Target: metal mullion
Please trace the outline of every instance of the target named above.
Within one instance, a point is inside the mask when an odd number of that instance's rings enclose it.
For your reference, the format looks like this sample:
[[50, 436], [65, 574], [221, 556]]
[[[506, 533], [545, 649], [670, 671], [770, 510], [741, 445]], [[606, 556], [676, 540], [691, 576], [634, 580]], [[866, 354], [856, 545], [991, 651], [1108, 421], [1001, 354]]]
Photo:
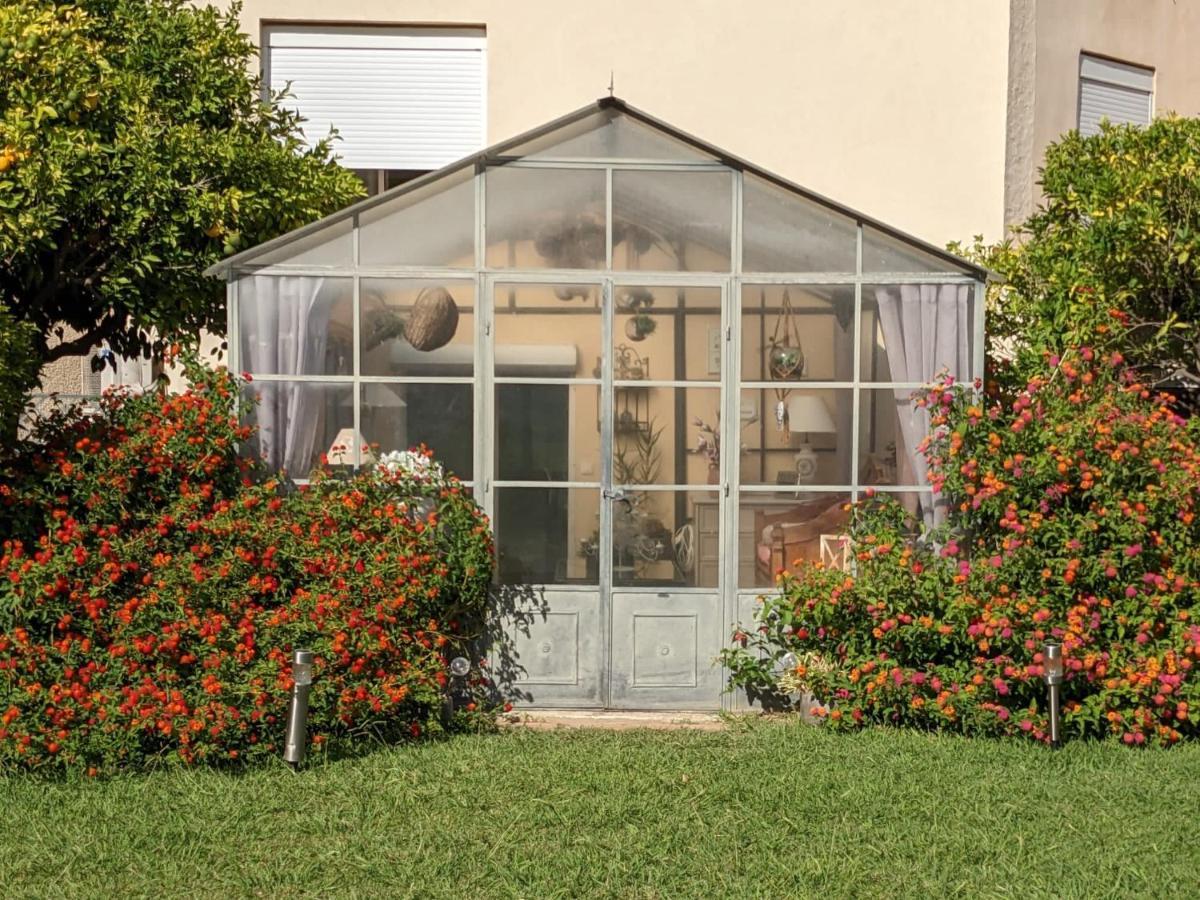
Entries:
[[238, 295], [239, 281], [231, 274], [227, 277], [226, 288], [227, 320], [227, 349], [229, 360], [229, 372], [237, 373], [245, 370], [240, 367], [240, 327], [238, 303]]
[[743, 272], [740, 275], [742, 286], [804, 284], [836, 286], [853, 284], [858, 280], [855, 275], [848, 273], [777, 273]]
[[806, 382], [754, 381], [739, 382], [742, 390], [765, 390], [769, 389], [808, 390], [852, 389], [856, 382], [852, 381], [816, 381]]
[[986, 282], [977, 281], [974, 288], [972, 327], [974, 340], [972, 364], [972, 383], [976, 378], [980, 380], [980, 390], [982, 390], [982, 381], [985, 375], [986, 365], [986, 331], [985, 327], [986, 313]]
[[962, 274], [931, 273], [864, 273], [859, 280], [865, 284], [974, 284], [977, 280], [970, 275]]
[[623, 483], [614, 481], [612, 487], [627, 490], [664, 493], [698, 492], [710, 493], [719, 487], [708, 483], [690, 484]]
[[476, 380], [470, 376], [383, 376], [361, 375], [357, 380], [363, 384], [470, 384]]
[[611, 167], [605, 167], [605, 266], [606, 270], [613, 270], [613, 171]]
[[573, 386], [588, 386], [595, 387], [602, 383], [601, 379], [543, 378], [532, 377], [526, 378], [515, 376], [495, 376], [492, 384], [554, 385]]
[[849, 484], [836, 484], [828, 485], [806, 484], [746, 484], [740, 485], [740, 493], [745, 495], [754, 494], [801, 493], [852, 493], [855, 485]]
[[[852, 360], [853, 372], [852, 410], [850, 452], [850, 481], [853, 486], [850, 496], [852, 501], [857, 500], [858, 494], [859, 461], [861, 457], [859, 446], [861, 435], [860, 421], [862, 385], [861, 357], [862, 353], [862, 281], [857, 279], [854, 287], [853, 338]], [[856, 273], [861, 280], [863, 252], [863, 226], [860, 220], [856, 225]]]
[[353, 385], [357, 379], [352, 375], [319, 375], [297, 374], [276, 374], [256, 373], [250, 372], [254, 381], [269, 382], [302, 382], [348, 384]]
[[516, 287], [532, 284], [563, 284], [601, 286], [602, 276], [594, 269], [516, 269], [483, 267], [482, 272], [493, 279], [493, 288], [508, 286]]
[[[733, 167], [731, 205], [731, 239], [730, 262], [732, 277], [726, 280], [722, 307], [723, 325], [721, 380], [727, 431], [724, 456], [739, 461], [738, 465], [727, 465], [725, 496], [719, 499], [719, 579], [723, 622], [722, 649], [729, 638], [738, 617], [739, 603], [737, 589], [740, 571], [739, 547], [741, 430], [741, 388], [742, 317], [741, 313], [744, 230], [743, 216], [745, 179], [743, 170]], [[740, 705], [737, 694], [722, 692], [722, 708], [735, 709]], [[727, 684], [728, 672], [723, 666], [722, 681]]]
[[357, 273], [365, 277], [401, 277], [417, 279], [471, 281], [474, 277], [473, 269], [405, 266], [346, 266], [326, 267], [273, 265], [260, 267], [245, 267], [233, 270], [235, 277], [246, 275], [269, 275], [332, 278], [343, 277], [348, 278]]
[[[356, 275], [353, 280], [352, 311], [353, 400], [352, 409], [355, 450], [353, 457], [355, 469], [361, 467], [362, 459], [361, 404], [362, 390], [359, 375], [361, 363], [360, 330], [360, 278]], [[354, 236], [354, 254], [357, 259], [358, 231], [356, 227], [352, 232]]]
[[726, 172], [731, 168], [717, 161], [680, 161], [645, 159], [615, 159], [599, 157], [566, 159], [519, 157], [497, 157], [493, 161], [497, 164], [513, 168], [594, 170], [602, 168], [629, 171]]
[[492, 482], [492, 488], [497, 489], [510, 488], [565, 489], [598, 489], [602, 486], [599, 482], [569, 481], [524, 480], [520, 479], [497, 479]]
[[864, 389], [900, 389], [917, 390], [928, 386], [929, 382], [886, 382], [864, 381], [859, 383], [859, 386]]
[[923, 486], [917, 485], [892, 485], [864, 484], [863, 489], [870, 489], [878, 493], [905, 493], [912, 492], [929, 494], [932, 493], [932, 488], [928, 485]]
[[658, 286], [688, 288], [721, 288], [729, 275], [718, 273], [703, 273], [668, 271], [645, 271], [641, 270], [631, 271], [611, 272], [612, 283], [617, 287]]
[[613, 380], [614, 387], [676, 388], [693, 389], [720, 389], [721, 385], [720, 381], [691, 381], [669, 380]]
[[613, 545], [611, 501], [603, 495], [612, 489], [612, 477], [614, 396], [612, 386], [613, 308], [613, 291], [611, 279], [604, 279], [601, 288], [602, 327], [601, 332], [601, 367], [602, 383], [600, 387], [600, 485], [598, 566], [599, 612], [600, 629], [599, 646], [602, 676], [600, 686], [602, 707], [611, 706], [612, 642], [613, 612], [612, 595], [613, 585], [612, 562]]

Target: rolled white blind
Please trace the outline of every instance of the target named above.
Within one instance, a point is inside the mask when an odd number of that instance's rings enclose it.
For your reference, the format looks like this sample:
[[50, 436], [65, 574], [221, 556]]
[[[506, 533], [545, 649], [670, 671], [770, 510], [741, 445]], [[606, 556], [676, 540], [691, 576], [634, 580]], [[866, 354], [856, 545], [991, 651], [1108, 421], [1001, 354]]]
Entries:
[[292, 96], [285, 101], [306, 119], [303, 129], [310, 144], [326, 136], [333, 125], [341, 136], [334, 149], [348, 168], [432, 170], [483, 148], [485, 140], [486, 81], [486, 40], [479, 32], [302, 26], [274, 26], [266, 31], [266, 80], [272, 90], [280, 90], [290, 82]]
[[1085, 55], [1081, 57], [1079, 99], [1079, 132], [1085, 136], [1099, 133], [1102, 118], [1114, 124], [1148, 125], [1153, 115], [1153, 70]]

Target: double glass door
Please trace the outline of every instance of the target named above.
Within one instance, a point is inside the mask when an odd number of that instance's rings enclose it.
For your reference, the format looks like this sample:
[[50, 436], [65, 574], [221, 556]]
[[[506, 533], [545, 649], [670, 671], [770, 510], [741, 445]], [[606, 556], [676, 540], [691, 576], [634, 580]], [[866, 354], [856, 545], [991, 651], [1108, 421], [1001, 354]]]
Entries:
[[485, 358], [484, 433], [494, 437], [484, 450], [484, 498], [495, 524], [502, 597], [517, 605], [505, 635], [519, 687], [534, 705], [639, 708], [718, 708], [721, 701], [721, 672], [713, 663], [723, 636], [723, 487], [720, 455], [726, 339], [726, 287], [724, 279], [648, 283], [613, 277], [571, 283], [518, 277], [488, 281], [489, 315], [482, 327]]

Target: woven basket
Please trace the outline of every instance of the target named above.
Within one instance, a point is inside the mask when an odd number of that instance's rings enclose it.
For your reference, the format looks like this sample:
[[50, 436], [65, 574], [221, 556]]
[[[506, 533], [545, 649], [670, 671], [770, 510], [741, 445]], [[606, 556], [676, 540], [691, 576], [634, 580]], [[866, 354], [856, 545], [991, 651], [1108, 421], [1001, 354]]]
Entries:
[[445, 288], [438, 286], [423, 289], [418, 296], [405, 327], [405, 336], [410, 344], [417, 350], [427, 352], [443, 347], [454, 337], [459, 321], [459, 314], [453, 298]]

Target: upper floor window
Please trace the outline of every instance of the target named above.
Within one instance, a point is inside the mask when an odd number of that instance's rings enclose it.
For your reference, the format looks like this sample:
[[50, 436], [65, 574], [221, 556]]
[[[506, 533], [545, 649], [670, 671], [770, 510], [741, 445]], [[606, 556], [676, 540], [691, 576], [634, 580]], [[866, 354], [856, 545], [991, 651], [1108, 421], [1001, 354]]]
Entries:
[[1078, 128], [1083, 136], [1099, 134], [1101, 121], [1106, 119], [1113, 124], [1149, 125], [1153, 115], [1154, 70], [1086, 54], [1080, 56]]
[[486, 39], [481, 28], [409, 28], [370, 26], [279, 25], [265, 26], [263, 43], [264, 81], [273, 92], [289, 86], [291, 95], [285, 102], [307, 119], [302, 128], [308, 141], [317, 142], [335, 126], [341, 138], [334, 148], [344, 165], [359, 172], [371, 194], [447, 164], [484, 147], [486, 130]]

